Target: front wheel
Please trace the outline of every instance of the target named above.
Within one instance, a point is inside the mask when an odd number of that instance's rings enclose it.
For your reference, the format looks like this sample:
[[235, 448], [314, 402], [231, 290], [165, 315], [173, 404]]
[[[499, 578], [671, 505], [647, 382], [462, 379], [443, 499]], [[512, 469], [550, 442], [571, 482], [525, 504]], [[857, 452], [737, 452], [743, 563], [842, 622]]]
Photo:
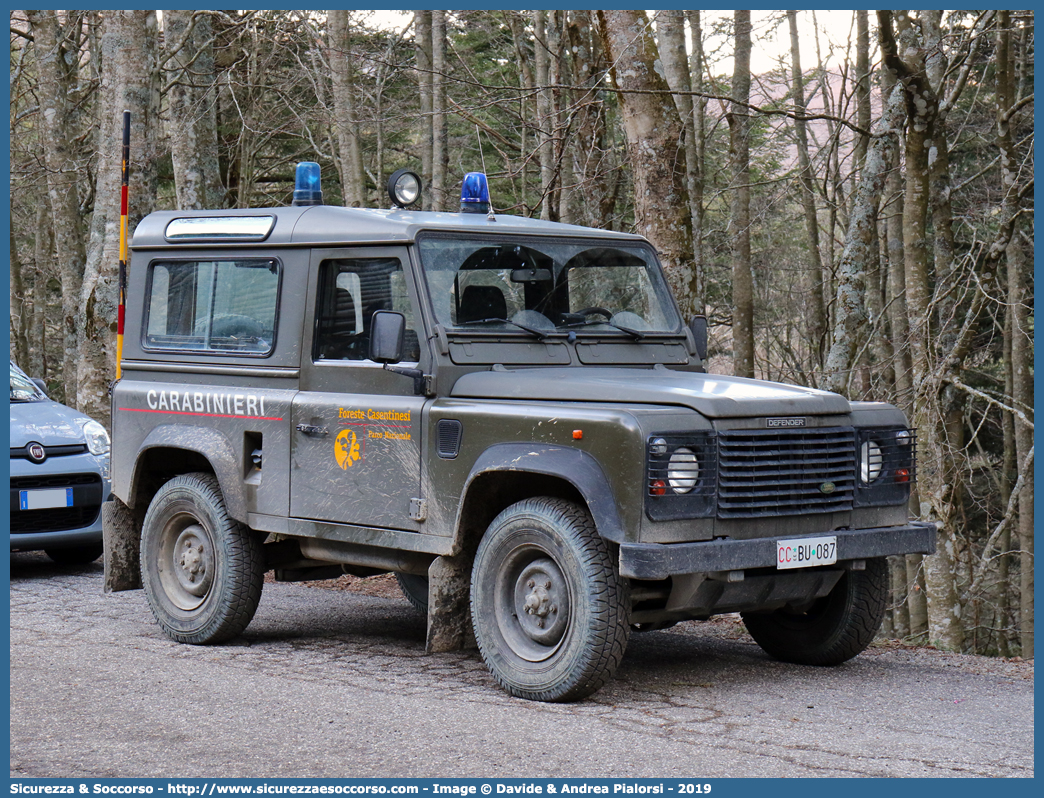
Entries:
[[163, 485], [152, 500], [144, 520], [141, 542], [142, 581], [152, 613], [165, 634], [178, 642], [200, 644], [223, 642], [241, 633], [250, 622], [258, 606], [263, 586], [264, 560], [261, 541], [257, 535], [228, 515], [217, 479], [211, 474], [195, 473], [176, 477]]
[[44, 552], [54, 562], [63, 565], [85, 565], [95, 561], [103, 554], [103, 547], [101, 543], [97, 543], [71, 547], [53, 548], [45, 548]]
[[775, 659], [799, 664], [827, 666], [838, 665], [856, 656], [869, 646], [881, 625], [887, 601], [888, 576], [886, 559], [867, 559], [865, 571], [847, 570], [828, 595], [816, 601], [806, 612], [798, 613], [782, 610], [766, 613], [741, 613], [743, 620], [750, 634], [762, 649]]
[[605, 541], [598, 534], [591, 516], [580, 506], [562, 499], [538, 498], [521, 501], [507, 508], [491, 523], [478, 548], [472, 573], [471, 606], [475, 636], [481, 655], [497, 682], [513, 696], [542, 701], [572, 701], [591, 695], [613, 677], [624, 654], [629, 634], [629, 583], [619, 575]]

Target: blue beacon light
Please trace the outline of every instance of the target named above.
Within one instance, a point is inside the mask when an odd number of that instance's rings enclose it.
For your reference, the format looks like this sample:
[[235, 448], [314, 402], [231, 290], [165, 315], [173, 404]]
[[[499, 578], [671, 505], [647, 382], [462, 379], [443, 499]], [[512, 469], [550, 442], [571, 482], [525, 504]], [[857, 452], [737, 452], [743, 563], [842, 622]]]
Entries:
[[464, 176], [461, 194], [461, 212], [468, 213], [487, 213], [489, 209], [489, 195], [487, 179], [485, 174], [481, 172], [469, 172]]
[[296, 166], [295, 182], [292, 206], [310, 206], [322, 204], [322, 194], [320, 178], [320, 167], [318, 163], [312, 162], [301, 162]]

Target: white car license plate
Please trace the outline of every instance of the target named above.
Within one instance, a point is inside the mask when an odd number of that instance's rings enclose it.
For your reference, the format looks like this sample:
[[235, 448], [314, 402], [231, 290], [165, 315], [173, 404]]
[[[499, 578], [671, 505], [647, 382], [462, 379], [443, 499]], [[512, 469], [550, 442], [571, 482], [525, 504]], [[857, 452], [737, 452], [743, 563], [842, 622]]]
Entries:
[[73, 488], [59, 488], [58, 489], [20, 490], [20, 510], [32, 510], [71, 507], [73, 506]]
[[836, 536], [783, 540], [777, 541], [777, 569], [791, 569], [833, 564], [837, 561]]

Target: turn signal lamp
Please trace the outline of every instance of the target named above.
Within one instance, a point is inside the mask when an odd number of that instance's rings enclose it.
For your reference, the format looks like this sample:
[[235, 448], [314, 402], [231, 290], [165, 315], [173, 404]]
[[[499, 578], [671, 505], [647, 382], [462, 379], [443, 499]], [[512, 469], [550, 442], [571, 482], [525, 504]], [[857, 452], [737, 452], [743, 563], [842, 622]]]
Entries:
[[310, 206], [322, 204], [322, 194], [320, 178], [320, 167], [318, 163], [312, 162], [301, 162], [296, 166], [295, 183], [292, 206]]
[[469, 172], [464, 177], [461, 194], [461, 212], [468, 213], [487, 213], [489, 209], [489, 195], [487, 179], [485, 174], [480, 172]]

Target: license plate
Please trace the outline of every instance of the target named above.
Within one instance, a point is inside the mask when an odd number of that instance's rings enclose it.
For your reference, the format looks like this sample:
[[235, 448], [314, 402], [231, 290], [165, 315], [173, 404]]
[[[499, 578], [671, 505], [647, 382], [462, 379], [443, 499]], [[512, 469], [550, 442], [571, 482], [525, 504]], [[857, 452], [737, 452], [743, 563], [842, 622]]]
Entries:
[[783, 540], [777, 541], [777, 569], [791, 569], [833, 564], [837, 561], [836, 536]]
[[25, 490], [20, 491], [20, 510], [30, 510], [60, 508], [73, 506], [73, 488], [59, 488], [57, 489]]

